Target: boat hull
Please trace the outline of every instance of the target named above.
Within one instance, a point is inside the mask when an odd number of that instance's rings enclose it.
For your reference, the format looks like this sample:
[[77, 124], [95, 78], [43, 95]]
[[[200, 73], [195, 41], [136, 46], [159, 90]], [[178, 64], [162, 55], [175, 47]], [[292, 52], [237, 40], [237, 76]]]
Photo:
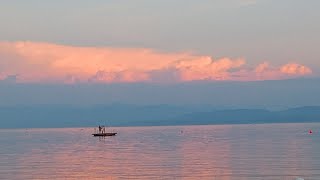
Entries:
[[114, 136], [118, 133], [93, 133], [95, 134], [91, 134], [94, 136]]

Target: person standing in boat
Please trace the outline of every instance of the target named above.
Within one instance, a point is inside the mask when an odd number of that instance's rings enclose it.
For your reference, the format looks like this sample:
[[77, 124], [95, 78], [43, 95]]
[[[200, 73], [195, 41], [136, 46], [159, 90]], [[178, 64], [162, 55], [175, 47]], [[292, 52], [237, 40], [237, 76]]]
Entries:
[[99, 124], [99, 133], [101, 133], [102, 129], [102, 128]]

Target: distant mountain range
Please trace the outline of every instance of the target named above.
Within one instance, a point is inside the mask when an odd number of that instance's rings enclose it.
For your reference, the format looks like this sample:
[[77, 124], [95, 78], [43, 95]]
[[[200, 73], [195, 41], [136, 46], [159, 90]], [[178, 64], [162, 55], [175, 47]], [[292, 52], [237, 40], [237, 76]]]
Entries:
[[314, 106], [294, 108], [278, 111], [270, 111], [262, 109], [231, 109], [219, 110], [208, 107], [183, 107], [164, 105], [142, 106], [116, 104], [114, 105], [103, 105], [87, 107], [57, 106], [36, 106], [0, 107], [0, 128], [24, 128], [55, 127], [88, 127], [96, 126], [100, 124], [106, 124], [112, 126], [147, 126], [170, 125], [196, 125], [219, 124], [245, 124], [268, 123], [286, 123], [309, 122], [320, 122], [320, 106]]

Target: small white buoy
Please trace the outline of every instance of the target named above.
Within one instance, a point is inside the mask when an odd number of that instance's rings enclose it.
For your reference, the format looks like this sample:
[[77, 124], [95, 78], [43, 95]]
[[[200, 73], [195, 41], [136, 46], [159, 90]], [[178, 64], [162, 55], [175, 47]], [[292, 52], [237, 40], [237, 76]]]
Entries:
[[297, 178], [295, 179], [297, 180], [304, 180], [304, 179], [299, 177]]

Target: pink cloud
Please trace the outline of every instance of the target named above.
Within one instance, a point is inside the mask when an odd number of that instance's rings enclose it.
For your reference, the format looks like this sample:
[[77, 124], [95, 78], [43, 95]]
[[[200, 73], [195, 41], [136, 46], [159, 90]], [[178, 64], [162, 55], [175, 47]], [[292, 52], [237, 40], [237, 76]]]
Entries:
[[283, 73], [293, 75], [302, 75], [311, 74], [312, 72], [313, 71], [309, 68], [303, 65], [298, 64], [294, 63], [289, 63], [291, 64], [287, 64], [281, 67], [280, 71]]
[[256, 67], [254, 71], [255, 72], [255, 76], [254, 76], [256, 80], [270, 80], [285, 79], [285, 78], [281, 72], [280, 73], [279, 68], [271, 66], [270, 63], [266, 62], [263, 62]]
[[151, 49], [139, 48], [121, 48], [99, 47], [82, 47], [66, 46], [47, 43], [29, 42], [0, 42], [0, 79], [4, 79], [12, 75], [18, 75], [16, 81], [21, 82], [61, 82], [66, 83], [89, 82], [107, 83], [120, 82], [173, 82], [203, 80], [240, 80], [244, 81], [274, 79], [282, 79], [291, 76], [296, 76], [307, 75], [311, 73], [311, 69], [303, 65], [295, 64], [287, 64], [280, 68], [272, 67], [269, 63], [265, 62], [257, 66], [254, 70], [246, 65], [244, 59], [223, 58], [217, 59], [204, 55], [196, 55], [184, 52], [172, 53], [159, 52]]
[[228, 58], [224, 58], [216, 60], [214, 60], [210, 57], [200, 57], [200, 58], [192, 60], [186, 61], [180, 61], [176, 63], [175, 67], [180, 73], [181, 80], [185, 81], [200, 80], [227, 80], [231, 79], [230, 74], [230, 70], [238, 68], [245, 64], [245, 61], [242, 59], [237, 59], [233, 60]]
[[258, 65], [255, 69], [255, 72], [259, 74], [259, 73], [263, 73], [267, 71], [269, 71], [270, 67], [269, 63], [267, 62], [263, 62], [263, 63]]
[[294, 63], [289, 63], [284, 65], [280, 67], [275, 67], [271, 66], [268, 62], [264, 62], [264, 63], [258, 65], [255, 69], [256, 74], [256, 78], [259, 80], [269, 80], [284, 79], [292, 77], [307, 75], [311, 74], [312, 72], [312, 70], [306, 66]]

